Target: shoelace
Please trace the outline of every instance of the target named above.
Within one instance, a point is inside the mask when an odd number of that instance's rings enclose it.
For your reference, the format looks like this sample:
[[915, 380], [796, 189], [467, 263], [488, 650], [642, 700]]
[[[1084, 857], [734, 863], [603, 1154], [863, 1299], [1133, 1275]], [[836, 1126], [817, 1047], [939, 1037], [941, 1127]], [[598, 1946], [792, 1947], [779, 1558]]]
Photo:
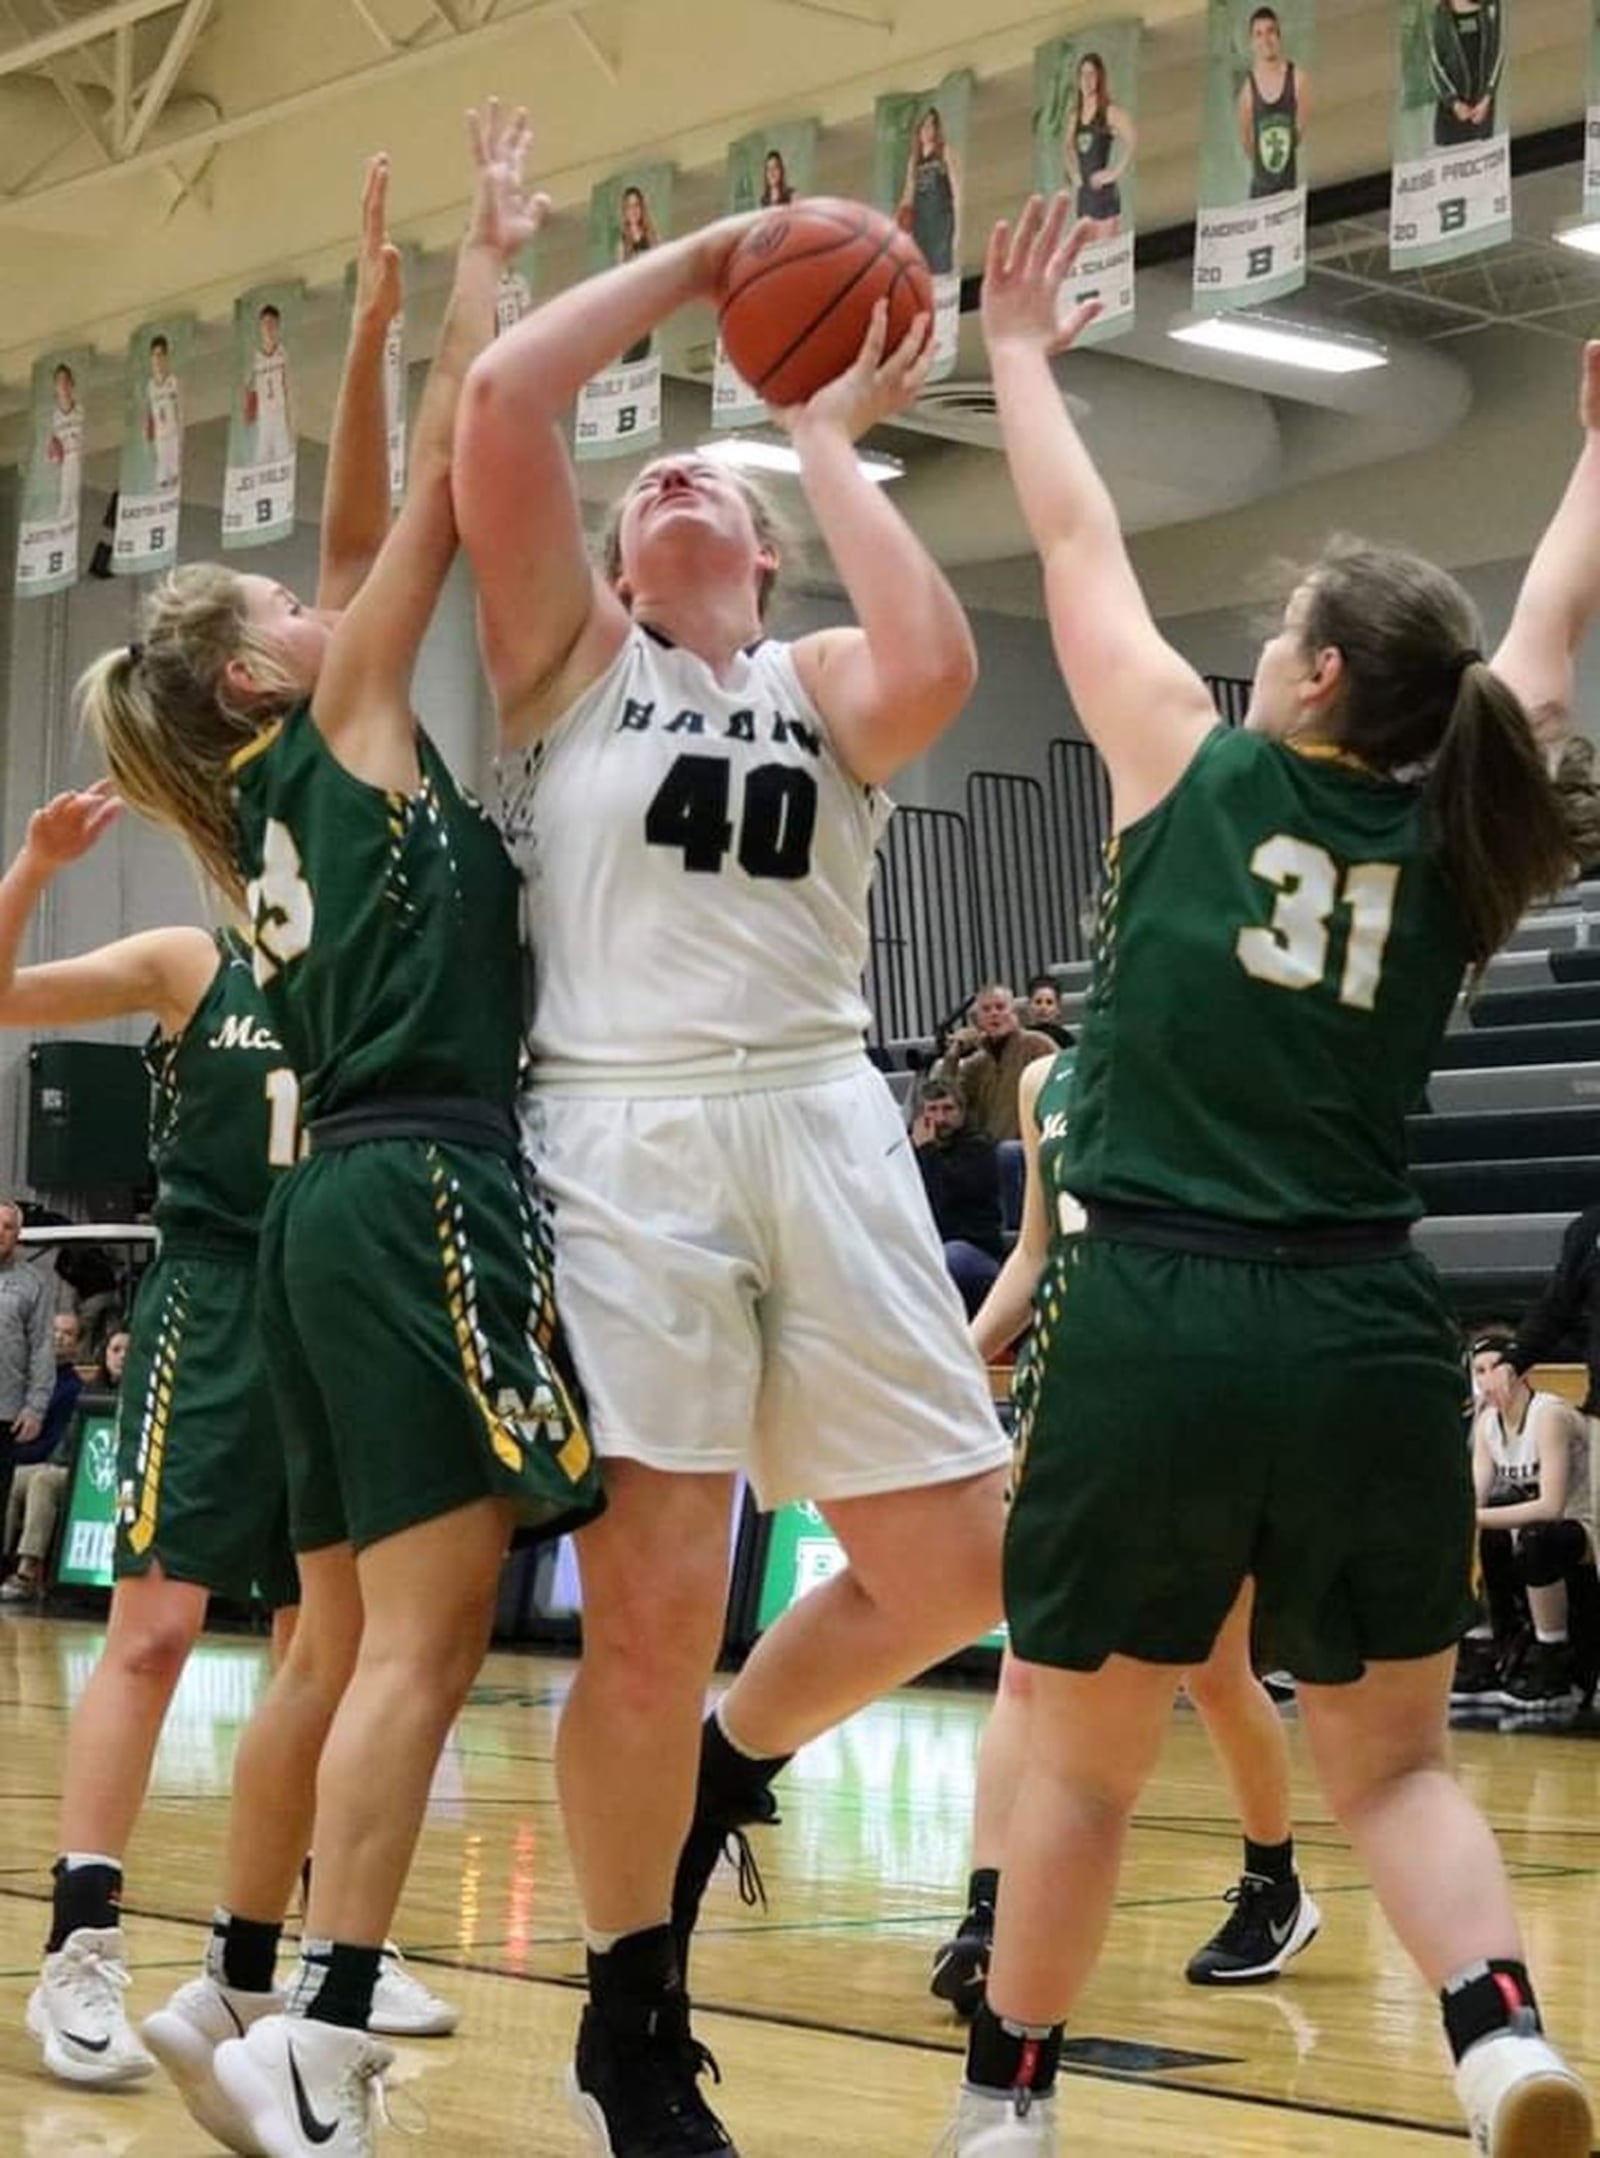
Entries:
[[[675, 2123], [690, 2121], [698, 2110], [705, 2109], [697, 2088], [700, 2075], [709, 2072], [715, 2085], [721, 2085], [720, 2066], [709, 2048], [687, 2032], [678, 2042], [652, 2049], [643, 2056], [641, 2062], [649, 2061], [655, 2073], [651, 2080], [666, 2086], [652, 2094]], [[634, 2088], [642, 2094], [644, 2078]]]
[[114, 1958], [105, 1956], [96, 1951], [79, 1949], [74, 1952], [74, 1960], [67, 1982], [74, 1997], [91, 2006], [101, 2007], [106, 2006], [97, 1989], [107, 1985], [125, 1992], [133, 1983], [127, 1967]]
[[419, 2139], [427, 2134], [431, 2119], [420, 2101], [410, 2097], [397, 2111], [385, 2067], [374, 2055], [368, 2055], [353, 2062], [340, 2085], [338, 2096], [341, 2109], [347, 2107], [364, 2128], [370, 2131], [375, 2123], [383, 2129], [390, 2129], [411, 2139]]
[[751, 1909], [768, 1909], [768, 1900], [763, 1878], [752, 1846], [743, 1828], [735, 1827], [728, 1831], [723, 1843], [723, 1854], [736, 1871], [739, 1897], [744, 1906]]

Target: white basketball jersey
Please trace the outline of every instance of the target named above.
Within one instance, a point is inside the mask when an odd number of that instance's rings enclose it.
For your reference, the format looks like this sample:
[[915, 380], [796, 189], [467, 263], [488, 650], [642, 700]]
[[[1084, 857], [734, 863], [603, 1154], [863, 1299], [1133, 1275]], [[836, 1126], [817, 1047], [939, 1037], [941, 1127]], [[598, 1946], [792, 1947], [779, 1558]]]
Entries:
[[698, 657], [637, 626], [610, 668], [556, 723], [541, 743], [503, 759], [498, 770], [501, 826], [524, 880], [526, 929], [534, 973], [529, 1040], [539, 1087], [590, 1092], [667, 1083], [689, 1090], [769, 1083], [777, 1072], [860, 1058], [868, 1014], [860, 984], [867, 954], [867, 903], [877, 841], [891, 809], [886, 797], [845, 772], [800, 685], [788, 646], [765, 640], [742, 654], [727, 685]]
[[[1549, 1417], [1563, 1412], [1565, 1406], [1558, 1396], [1536, 1392], [1531, 1396], [1520, 1430], [1510, 1431], [1501, 1412], [1488, 1404], [1480, 1411], [1481, 1425], [1495, 1473], [1488, 1503], [1492, 1506], [1521, 1503], [1538, 1499], [1540, 1486], [1540, 1433]], [[1570, 1424], [1568, 1490], [1564, 1516], [1589, 1525], [1591, 1505], [1587, 1430], [1581, 1419], [1573, 1418]]]
[[64, 465], [76, 465], [82, 456], [84, 436], [84, 419], [81, 407], [75, 404], [65, 412], [58, 408], [52, 413], [51, 432], [60, 454], [59, 461]]
[[260, 421], [265, 423], [270, 413], [281, 427], [287, 408], [287, 354], [280, 348], [269, 354], [258, 349], [252, 359], [252, 385], [257, 396]]
[[158, 381], [153, 375], [146, 386], [153, 436], [157, 442], [167, 441], [179, 433], [181, 424], [180, 390], [176, 376], [170, 375]]

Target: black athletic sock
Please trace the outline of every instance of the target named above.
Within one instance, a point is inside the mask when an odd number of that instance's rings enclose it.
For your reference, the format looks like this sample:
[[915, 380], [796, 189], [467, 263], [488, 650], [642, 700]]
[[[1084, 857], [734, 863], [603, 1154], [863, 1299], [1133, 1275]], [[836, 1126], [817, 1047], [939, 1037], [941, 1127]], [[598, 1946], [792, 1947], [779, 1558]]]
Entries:
[[120, 1926], [123, 1873], [119, 1866], [97, 1863], [69, 1867], [65, 1857], [58, 1859], [52, 1871], [53, 1889], [53, 1915], [46, 1953], [58, 1953], [71, 1933], [80, 1930], [111, 1930]]
[[261, 1994], [273, 1991], [277, 1956], [282, 1930], [281, 1924], [246, 1920], [220, 1908], [214, 1913], [205, 1969], [214, 1982], [233, 1990]]
[[630, 2018], [683, 1994], [674, 1929], [667, 1924], [622, 1936], [609, 1951], [589, 1951], [586, 1958], [590, 2000], [601, 2018]]
[[289, 1999], [289, 2014], [358, 2031], [367, 2029], [382, 1953], [381, 1946], [369, 1947], [337, 1942], [305, 1940], [301, 1947], [302, 1963]]
[[1055, 2083], [1063, 2042], [1063, 2026], [1029, 2027], [998, 2018], [986, 2003], [980, 2007], [972, 2025], [967, 2056], [966, 2081], [980, 2090], [1009, 2091], [1024, 2087], [1037, 2096], [1047, 2095]]
[[1526, 1965], [1517, 1960], [1496, 1958], [1470, 1966], [1449, 1982], [1439, 1995], [1444, 2022], [1453, 2057], [1458, 2063], [1477, 2042], [1506, 2030], [1537, 2034], [1544, 2028]]
[[1277, 1886], [1286, 1886], [1295, 1880], [1294, 1844], [1292, 1836], [1280, 1844], [1260, 1844], [1244, 1838], [1244, 1872], [1270, 1882]]
[[753, 1795], [764, 1791], [794, 1756], [759, 1758], [744, 1754], [729, 1741], [714, 1711], [704, 1720], [699, 1777], [700, 1798], [738, 1808]]
[[996, 1908], [1000, 1875], [998, 1868], [977, 1868], [969, 1876], [967, 1907], [969, 1913], [985, 1909], [992, 1920]]
[[302, 1914], [309, 1909], [312, 1876], [313, 1858], [311, 1854], [307, 1854], [302, 1863], [299, 1876], [302, 1901]]

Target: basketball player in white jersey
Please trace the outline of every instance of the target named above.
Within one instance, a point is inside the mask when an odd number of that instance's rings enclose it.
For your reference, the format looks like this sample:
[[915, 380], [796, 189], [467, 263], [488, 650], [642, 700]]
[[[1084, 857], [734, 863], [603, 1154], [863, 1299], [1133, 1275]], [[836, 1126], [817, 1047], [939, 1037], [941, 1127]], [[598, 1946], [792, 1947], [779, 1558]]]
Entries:
[[55, 367], [53, 379], [54, 401], [50, 419], [48, 455], [58, 472], [56, 519], [63, 524], [73, 522], [78, 518], [84, 441], [84, 415], [76, 396], [75, 377], [72, 368], [64, 363]]
[[[853, 438], [911, 403], [927, 377], [927, 320], [887, 358], [881, 309], [857, 364], [803, 407], [783, 414], [813, 515], [859, 624], [778, 643], [762, 627], [780, 555], [767, 510], [728, 469], [693, 455], [665, 456], [640, 474], [621, 504], [605, 574], [590, 564], [560, 420], [582, 383], [686, 301], [708, 299], [745, 218], [658, 247], [550, 300], [473, 365], [457, 439], [455, 501], [479, 583], [486, 653], [503, 725], [502, 818], [525, 878], [534, 985], [526, 1143], [553, 1205], [558, 1291], [607, 1471], [609, 1513], [581, 1537], [585, 1657], [560, 1730], [557, 1777], [588, 1929], [590, 1994], [569, 2092], [596, 2149], [618, 2158], [732, 2150], [695, 2084], [705, 2057], [690, 2035], [679, 1945], [729, 1825], [771, 1812], [770, 1779], [798, 1746], [982, 1632], [996, 1615], [1006, 1451], [893, 1100], [863, 1056], [867, 895], [889, 778], [945, 731], [972, 689], [975, 654], [961, 606], [919, 540], [857, 466]], [[766, 1507], [805, 1497], [821, 1505], [851, 1562], [768, 1631], [700, 1741], [702, 1703], [723, 1628], [729, 1498], [740, 1468]], [[605, 990], [622, 972], [641, 988], [620, 1010]]]
[[281, 343], [281, 314], [277, 307], [269, 303], [261, 308], [258, 319], [258, 346], [251, 356], [247, 403], [255, 431], [253, 460], [258, 466], [287, 462], [296, 453], [288, 354]]
[[183, 424], [181, 389], [177, 378], [172, 371], [169, 339], [159, 332], [149, 342], [150, 373], [145, 386], [146, 416], [146, 438], [153, 451], [155, 492], [164, 492], [180, 486]]

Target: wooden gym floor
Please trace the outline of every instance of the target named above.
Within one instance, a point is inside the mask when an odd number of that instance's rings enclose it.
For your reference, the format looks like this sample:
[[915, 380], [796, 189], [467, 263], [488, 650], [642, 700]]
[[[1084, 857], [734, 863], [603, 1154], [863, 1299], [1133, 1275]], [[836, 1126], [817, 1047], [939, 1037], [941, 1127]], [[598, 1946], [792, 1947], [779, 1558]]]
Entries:
[[[1325, 1912], [1322, 1937], [1279, 1985], [1237, 1994], [1197, 1992], [1181, 1980], [1186, 1955], [1215, 1925], [1238, 1864], [1237, 1840], [1197, 1721], [1182, 1711], [1136, 1827], [1108, 1958], [1078, 2018], [1065, 2106], [1074, 2158], [1433, 2157], [1466, 2144], [1454, 2113], [1434, 2008], [1387, 1935], [1367, 1886], [1303, 1777], [1298, 1792], [1302, 1865]], [[765, 1917], [744, 1912], [726, 1875], [712, 1895], [695, 1971], [700, 2030], [726, 2079], [718, 2102], [746, 2158], [924, 2158], [945, 2124], [958, 2075], [960, 2035], [923, 1991], [931, 1950], [949, 1928], [964, 1887], [972, 1765], [984, 1694], [920, 1688], [895, 1697], [812, 1749], [785, 1778], [784, 1824], [758, 1840], [772, 1905]], [[403, 2046], [396, 2111], [422, 2133], [392, 2147], [459, 2158], [575, 2158], [558, 2087], [577, 2013], [581, 1947], [553, 1793], [550, 1746], [570, 1663], [504, 1654], [492, 1657], [443, 1762], [398, 1931], [425, 1976], [464, 2008], [459, 2037]], [[47, 2079], [21, 2023], [43, 1936], [62, 1730], [98, 1649], [97, 1628], [5, 1612], [0, 1629], [0, 2152], [11, 2158], [200, 2158], [209, 2146], [159, 2081], [113, 2096], [78, 2093]], [[1459, 1758], [1511, 1859], [1549, 2022], [1569, 2053], [1600, 2083], [1600, 1756], [1590, 1739], [1528, 1732], [1463, 1734]], [[137, 2017], [194, 1970], [214, 1892], [231, 1752], [264, 1675], [264, 1651], [252, 1640], [212, 1636], [194, 1657], [163, 1741], [151, 1800], [131, 1854], [126, 1905]]]

